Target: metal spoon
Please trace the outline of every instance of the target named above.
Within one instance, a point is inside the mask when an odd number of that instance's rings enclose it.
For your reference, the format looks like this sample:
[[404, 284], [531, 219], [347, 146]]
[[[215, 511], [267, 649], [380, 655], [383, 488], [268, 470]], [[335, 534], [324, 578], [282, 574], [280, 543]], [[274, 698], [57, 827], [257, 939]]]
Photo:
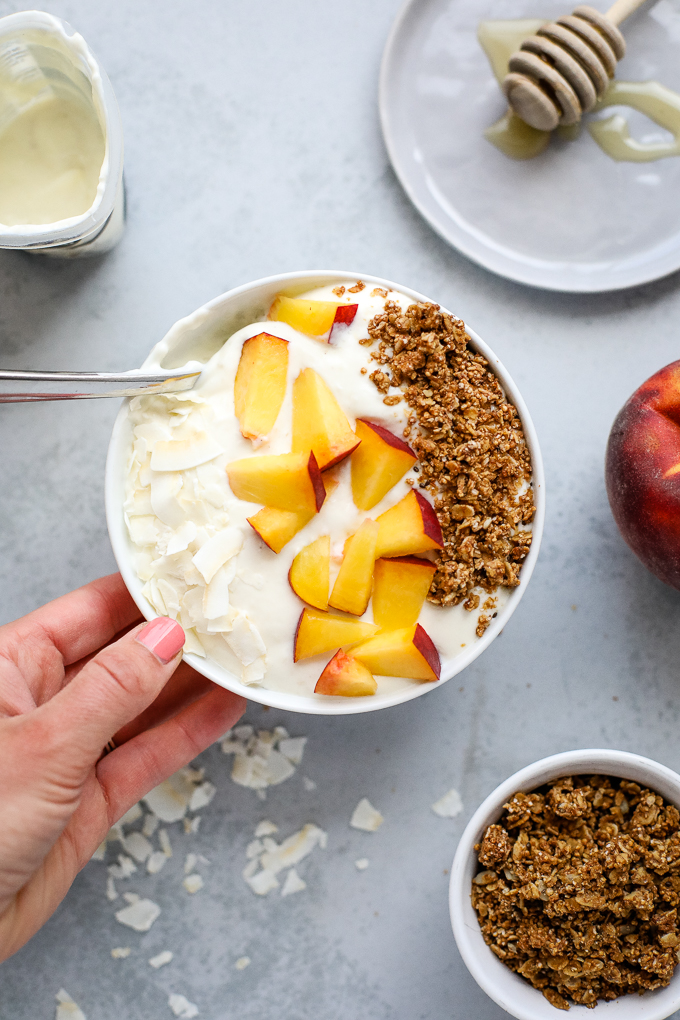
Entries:
[[[185, 391], [192, 388], [200, 375], [200, 370], [191, 373], [162, 371], [154, 372], [138, 370], [122, 373], [62, 372], [46, 372], [11, 370], [0, 371], [0, 403], [26, 402], [137, 396], [147, 394]], [[21, 383], [43, 384], [42, 391], [17, 392], [8, 390], [9, 386], [15, 387]], [[77, 388], [88, 387], [83, 391], [74, 392], [74, 383]], [[125, 385], [111, 388], [116, 383]]]

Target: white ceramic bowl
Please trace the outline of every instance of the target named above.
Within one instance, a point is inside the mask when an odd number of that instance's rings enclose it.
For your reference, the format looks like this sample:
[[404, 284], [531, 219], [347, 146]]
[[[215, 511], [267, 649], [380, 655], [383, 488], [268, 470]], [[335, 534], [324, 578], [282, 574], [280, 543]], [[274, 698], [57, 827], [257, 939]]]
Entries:
[[[419, 683], [395, 693], [363, 698], [323, 698], [319, 696], [303, 696], [243, 685], [240, 680], [213, 661], [189, 654], [185, 658], [192, 667], [218, 684], [259, 703], [290, 711], [327, 715], [354, 714], [386, 708], [415, 698], [439, 686], [461, 671], [482, 653], [502, 630], [517, 606], [528, 584], [539, 552], [545, 514], [545, 487], [542, 460], [534, 427], [523, 400], [511, 378], [491, 349], [467, 326], [473, 345], [488, 361], [497, 375], [507, 395], [518, 410], [532, 457], [536, 512], [531, 550], [521, 569], [521, 580], [482, 637], [454, 659], [443, 662], [442, 679], [437, 683]], [[341, 271], [310, 271], [283, 274], [244, 285], [219, 296], [173, 326], [166, 336], [153, 350], [145, 364], [159, 361], [165, 369], [205, 363], [235, 331], [252, 322], [264, 319], [275, 295], [283, 289], [289, 294], [301, 293], [330, 282], [363, 280], [369, 284], [399, 291], [420, 302], [431, 300], [407, 287], [376, 277]], [[106, 508], [108, 527], [115, 558], [129, 591], [144, 616], [149, 620], [157, 615], [142, 593], [142, 585], [132, 565], [132, 549], [123, 518], [125, 471], [130, 433], [125, 400], [116, 420], [109, 447], [106, 470]]]
[[[680, 775], [654, 761], [632, 753], [603, 749], [587, 749], [561, 753], [539, 760], [514, 774], [489, 795], [474, 814], [461, 837], [452, 865], [449, 896], [451, 920], [456, 943], [466, 965], [481, 988], [508, 1013], [520, 1020], [545, 1020], [562, 1014], [549, 1004], [543, 994], [501, 962], [484, 942], [470, 895], [472, 880], [478, 866], [474, 846], [479, 842], [486, 827], [499, 819], [503, 805], [515, 791], [528, 792], [559, 776], [598, 774], [625, 778], [639, 783], [657, 792], [680, 808]], [[585, 1006], [571, 1005], [570, 1018], [598, 1017], [608, 1020], [662, 1020], [680, 1008], [680, 966], [666, 988], [640, 995], [626, 995], [608, 1002], [598, 1001], [595, 1014]]]

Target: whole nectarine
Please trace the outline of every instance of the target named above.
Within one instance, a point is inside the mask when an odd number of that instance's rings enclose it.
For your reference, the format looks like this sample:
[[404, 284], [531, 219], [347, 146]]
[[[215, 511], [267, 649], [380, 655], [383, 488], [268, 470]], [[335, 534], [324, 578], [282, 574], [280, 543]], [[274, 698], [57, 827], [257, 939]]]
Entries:
[[640, 386], [617, 415], [609, 437], [606, 456], [606, 483], [609, 500], [614, 517], [624, 539], [645, 566], [661, 580], [680, 590], [680, 360], [662, 369]]

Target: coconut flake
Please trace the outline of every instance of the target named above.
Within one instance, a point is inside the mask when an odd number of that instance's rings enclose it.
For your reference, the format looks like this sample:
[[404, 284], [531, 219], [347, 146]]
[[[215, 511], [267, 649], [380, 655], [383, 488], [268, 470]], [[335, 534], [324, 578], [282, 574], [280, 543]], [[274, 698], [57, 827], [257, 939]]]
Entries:
[[124, 900], [130, 904], [138, 903], [141, 898], [139, 894], [132, 892], [125, 892], [123, 895]]
[[187, 520], [178, 526], [168, 544], [166, 552], [168, 556], [171, 556], [187, 550], [190, 543], [194, 541], [197, 531], [196, 525], [193, 521]]
[[58, 1004], [56, 1010], [56, 1015], [55, 1020], [86, 1020], [86, 1017], [78, 1006], [64, 989], [60, 989], [56, 996]]
[[184, 817], [193, 793], [193, 784], [179, 771], [146, 794], [143, 798], [148, 808], [163, 822], [170, 823], [180, 820]]
[[172, 471], [162, 472], [151, 470], [151, 491], [150, 500], [154, 514], [162, 523], [173, 529], [180, 527], [185, 520], [185, 513], [177, 498], [182, 488], [182, 477], [180, 473]]
[[251, 959], [247, 956], [243, 956], [236, 960], [234, 965], [235, 969], [241, 971], [248, 967], [251, 963]]
[[275, 875], [282, 870], [298, 863], [314, 850], [316, 846], [322, 844], [326, 835], [318, 826], [308, 823], [298, 832], [289, 837], [279, 845], [274, 844], [274, 848], [265, 852], [260, 859], [263, 869], [269, 871]]
[[269, 820], [264, 820], [257, 824], [254, 834], [258, 839], [264, 836], [270, 836], [278, 832], [278, 826]]
[[244, 612], [238, 610], [232, 624], [232, 630], [225, 638], [232, 651], [245, 667], [266, 654], [266, 647], [258, 630]]
[[305, 747], [308, 737], [301, 737], [281, 739], [278, 745], [279, 751], [291, 762], [296, 765], [300, 764], [302, 760]]
[[116, 889], [114, 879], [110, 874], [107, 878], [106, 893], [107, 899], [112, 902], [118, 898], [118, 893]]
[[173, 993], [169, 996], [168, 1005], [176, 1017], [182, 1018], [182, 1020], [190, 1020], [200, 1014], [197, 1006], [189, 1001], [182, 995]]
[[453, 788], [431, 806], [432, 811], [439, 816], [445, 818], [455, 818], [463, 809], [463, 804], [460, 795], [456, 789]]
[[144, 863], [153, 852], [153, 846], [145, 836], [139, 832], [132, 832], [124, 839], [123, 846], [127, 853], [140, 863]]
[[118, 864], [110, 865], [107, 870], [114, 879], [124, 879], [128, 878], [138, 870], [132, 859], [124, 855], [120, 854], [118, 857]]
[[208, 585], [219, 569], [230, 559], [239, 553], [243, 545], [243, 533], [238, 527], [229, 527], [220, 531], [205, 542], [194, 556], [192, 562]]
[[166, 829], [161, 829], [158, 834], [159, 842], [161, 850], [166, 857], [168, 858], [172, 857], [172, 850], [170, 840]]
[[229, 587], [233, 580], [235, 567], [233, 559], [219, 568], [203, 591], [202, 606], [203, 614], [206, 620], [211, 621], [224, 617], [230, 612], [230, 594]]
[[182, 884], [188, 893], [193, 894], [201, 890], [205, 884], [201, 875], [195, 873], [189, 875], [184, 879]]
[[210, 804], [216, 792], [215, 786], [208, 781], [206, 781], [194, 789], [189, 805], [189, 810], [193, 812], [197, 811]]
[[274, 889], [279, 887], [279, 883], [274, 874], [268, 870], [262, 870], [251, 877], [247, 877], [246, 880], [251, 889], [258, 895], [262, 896], [266, 895]]
[[370, 863], [368, 858], [360, 858], [354, 862], [356, 868], [360, 871], [365, 870], [369, 867], [369, 863]]
[[201, 816], [197, 814], [193, 819], [185, 818], [183, 821], [184, 830], [185, 834], [189, 835], [197, 833], [201, 822]]
[[139, 932], [144, 932], [148, 931], [161, 913], [161, 907], [149, 899], [141, 899], [116, 912], [115, 917], [120, 923], [129, 927]]
[[157, 851], [154, 851], [149, 857], [146, 864], [146, 869], [149, 874], [157, 874], [164, 867], [168, 860], [168, 856], [161, 850]]
[[142, 831], [143, 835], [147, 837], [152, 837], [156, 831], [160, 822], [159, 818], [152, 813], [150, 813], [145, 816]]
[[311, 792], [317, 789], [317, 783], [305, 776], [303, 779], [303, 783], [304, 787], [307, 792]]
[[157, 472], [177, 472], [189, 469], [210, 461], [224, 452], [223, 447], [204, 431], [196, 431], [188, 438], [168, 441], [158, 440], [154, 443], [150, 463], [151, 470]]
[[305, 881], [300, 878], [295, 868], [291, 868], [287, 874], [281, 892], [282, 897], [288, 896], [304, 890], [307, 886]]
[[241, 680], [244, 685], [249, 686], [256, 684], [263, 680], [266, 674], [266, 659], [261, 657], [246, 665], [242, 666], [241, 673]]
[[112, 958], [117, 959], [124, 959], [130, 956], [131, 952], [131, 947], [116, 947], [111, 950], [111, 954]]
[[370, 803], [367, 798], [362, 798], [353, 812], [350, 822], [351, 827], [369, 832], [375, 832], [382, 824], [384, 820], [383, 816]]
[[197, 863], [198, 859], [197, 855], [193, 853], [189, 853], [186, 857], [184, 867], [184, 874], [189, 875], [194, 869]]
[[248, 860], [259, 856], [265, 849], [264, 845], [260, 839], [255, 839], [248, 844], [246, 848], [246, 856]]
[[148, 963], [153, 969], [158, 969], [166, 965], [172, 961], [173, 957], [173, 952], [166, 950], [149, 959]]

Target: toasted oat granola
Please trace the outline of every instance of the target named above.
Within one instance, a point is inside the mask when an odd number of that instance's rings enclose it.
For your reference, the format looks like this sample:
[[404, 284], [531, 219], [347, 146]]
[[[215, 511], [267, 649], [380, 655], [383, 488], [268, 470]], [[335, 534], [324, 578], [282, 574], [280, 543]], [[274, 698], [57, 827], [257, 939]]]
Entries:
[[482, 870], [473, 878], [472, 903], [478, 915], [483, 937], [497, 957], [535, 986], [558, 1009], [569, 1009], [569, 1000], [593, 1008], [599, 999], [610, 1000], [624, 994], [661, 988], [668, 984], [677, 965], [680, 942], [677, 909], [680, 899], [680, 812], [654, 792], [617, 777], [563, 777], [530, 793], [517, 793], [506, 803], [498, 823], [488, 827], [476, 849]]
[[[462, 321], [440, 311], [438, 304], [411, 304], [404, 313], [396, 303], [386, 301], [384, 311], [370, 321], [365, 345], [380, 342], [372, 357], [380, 366], [369, 376], [391, 406], [405, 399], [411, 409], [404, 435], [419, 458], [419, 487], [431, 492], [445, 542], [427, 599], [444, 607], [465, 601], [466, 610], [477, 609], [480, 599], [475, 587], [492, 594], [500, 586], [517, 587], [521, 564], [530, 549], [531, 531], [519, 526], [531, 523], [535, 512], [531, 484], [531, 460], [517, 409], [507, 400], [498, 379], [484, 357], [474, 351]], [[482, 635], [492, 617], [485, 611], [479, 616], [477, 635]], [[491, 599], [482, 608], [490, 612], [496, 606]]]

